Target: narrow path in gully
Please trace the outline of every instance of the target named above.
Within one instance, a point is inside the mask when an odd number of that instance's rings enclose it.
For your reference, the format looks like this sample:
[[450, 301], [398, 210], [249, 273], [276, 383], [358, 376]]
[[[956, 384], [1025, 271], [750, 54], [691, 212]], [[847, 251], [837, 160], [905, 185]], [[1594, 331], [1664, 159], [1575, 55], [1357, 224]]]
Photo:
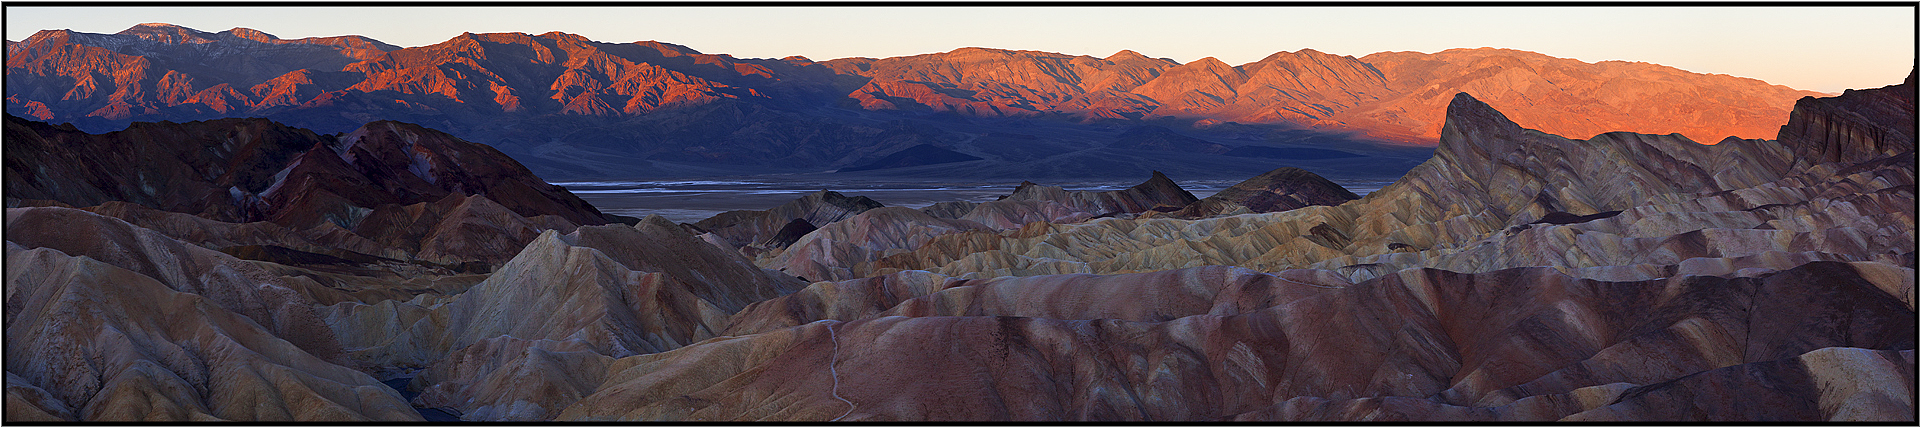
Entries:
[[837, 422], [851, 413], [855, 406], [852, 402], [839, 395], [838, 392], [840, 381], [835, 365], [837, 365], [839, 345], [835, 328], [842, 323], [837, 321], [827, 326], [830, 334], [830, 339], [834, 345], [830, 360], [829, 370], [833, 380], [833, 385], [831, 393], [834, 398], [848, 404], [849, 408], [844, 414], [831, 420]]

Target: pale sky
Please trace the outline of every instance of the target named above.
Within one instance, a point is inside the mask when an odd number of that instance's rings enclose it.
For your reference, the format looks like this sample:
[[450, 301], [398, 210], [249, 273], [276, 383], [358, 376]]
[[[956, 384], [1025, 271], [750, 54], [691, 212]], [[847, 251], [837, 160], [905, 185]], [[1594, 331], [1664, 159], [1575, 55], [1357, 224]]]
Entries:
[[44, 28], [110, 34], [147, 21], [170, 23], [213, 32], [244, 26], [286, 38], [359, 34], [406, 48], [437, 43], [462, 33], [562, 31], [609, 43], [655, 40], [683, 45], [702, 52], [749, 58], [776, 58], [798, 54], [818, 61], [852, 56], [885, 57], [941, 52], [969, 46], [1054, 52], [1102, 57], [1123, 49], [1185, 62], [1211, 56], [1238, 66], [1274, 53], [1304, 48], [1357, 57], [1380, 51], [1434, 52], [1451, 48], [1494, 47], [1518, 49], [1585, 61], [1623, 60], [1656, 63], [1690, 71], [1755, 78], [1800, 89], [1827, 92], [1898, 84], [1915, 67], [1915, 7], [1061, 7], [186, 7], [7, 7], [6, 40], [19, 41]]

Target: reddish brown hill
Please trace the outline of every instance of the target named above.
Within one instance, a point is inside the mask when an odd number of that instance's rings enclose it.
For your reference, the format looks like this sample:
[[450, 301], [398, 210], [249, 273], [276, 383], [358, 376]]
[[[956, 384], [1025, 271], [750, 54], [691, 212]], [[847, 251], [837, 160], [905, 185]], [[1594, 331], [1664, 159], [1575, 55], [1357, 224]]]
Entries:
[[[763, 90], [790, 91], [828, 84], [830, 71], [803, 61], [741, 61], [725, 55], [706, 55], [680, 46], [654, 42], [614, 45], [556, 32], [538, 35], [517, 33], [463, 34], [440, 44], [403, 49], [358, 36], [286, 40], [243, 27], [215, 34], [167, 24], [142, 24], [112, 36], [50, 29], [8, 47], [9, 110], [38, 119], [94, 117], [112, 120], [147, 118], [196, 118], [234, 113], [260, 114], [282, 109], [338, 106], [343, 100], [374, 100], [355, 107], [377, 119], [387, 110], [485, 115], [521, 111], [597, 115], [632, 115], [666, 107], [702, 104], [725, 98], [764, 98]], [[812, 77], [797, 83], [782, 83], [776, 73]]]
[[[132, 107], [129, 101], [141, 101], [143, 88], [150, 88], [161, 76], [150, 75], [151, 62], [140, 56], [120, 54], [104, 48], [70, 42], [75, 32], [61, 31], [42, 31], [24, 41], [9, 46], [7, 56], [8, 111], [19, 110], [34, 118], [47, 119], [59, 116], [98, 116], [114, 119], [129, 117]], [[28, 103], [44, 106], [41, 112], [29, 111]]]
[[1455, 93], [1465, 92], [1507, 113], [1510, 117], [1535, 129], [1572, 138], [1587, 138], [1604, 132], [1625, 131], [1648, 134], [1681, 133], [1698, 142], [1711, 144], [1729, 136], [1751, 139], [1771, 138], [1786, 120], [1796, 98], [1823, 95], [1733, 76], [1700, 74], [1654, 64], [1618, 61], [1591, 63], [1517, 50], [1484, 48], [1476, 49], [1453, 49], [1432, 54], [1409, 52], [1381, 52], [1361, 58], [1388, 76], [1397, 95], [1338, 114], [1345, 126], [1386, 135], [1399, 134], [1430, 142], [1438, 138], [1445, 108]]
[[1317, 124], [1334, 113], [1364, 102], [1376, 100], [1388, 93], [1385, 80], [1379, 71], [1349, 56], [1335, 56], [1307, 49], [1294, 52], [1279, 52], [1254, 63], [1233, 67], [1209, 57], [1181, 66], [1133, 91], [1158, 101], [1163, 105], [1154, 113], [1169, 116], [1196, 116], [1244, 122], [1290, 122], [1304, 124]]
[[1248, 123], [1285, 123], [1337, 130], [1358, 130], [1383, 139], [1427, 143], [1437, 140], [1443, 112], [1453, 93], [1468, 92], [1547, 132], [1580, 138], [1614, 130], [1656, 134], [1682, 133], [1699, 142], [1714, 143], [1725, 137], [1766, 138], [1781, 124], [1796, 98], [1821, 94], [1731, 76], [1698, 74], [1654, 64], [1611, 61], [1592, 63], [1509, 49], [1455, 49], [1437, 53], [1383, 52], [1360, 58], [1327, 54], [1310, 49], [1277, 53], [1255, 62], [1234, 67], [1211, 57], [1184, 64], [1152, 59], [1127, 51], [1102, 59], [1029, 51], [965, 48], [951, 52], [882, 59], [853, 58], [826, 62], [837, 71], [871, 78], [867, 85], [849, 94], [862, 108], [949, 111], [982, 116], [1030, 116], [1061, 112], [1082, 117], [1176, 116]]
[[348, 89], [360, 92], [394, 91], [411, 95], [439, 95], [433, 102], [477, 105], [480, 110], [509, 112], [527, 108], [598, 116], [642, 113], [663, 107], [704, 103], [723, 98], [760, 96], [757, 91], [734, 87], [611, 54], [598, 48], [598, 44], [575, 35], [554, 32], [535, 36], [520, 33], [464, 34], [438, 44], [390, 52], [374, 59], [346, 66], [345, 71], [363, 74], [365, 78]]
[[924, 108], [985, 116], [1028, 116], [1061, 111], [1091, 117], [1118, 117], [1137, 118], [1151, 110], [1153, 102], [1128, 91], [1152, 79], [1177, 63], [1164, 59], [1154, 59], [1126, 50], [1104, 59], [1034, 51], [1016, 51], [982, 48], [962, 48], [950, 52], [880, 59], [856, 58], [835, 60], [822, 63], [838, 72], [871, 78], [867, 85], [848, 95], [867, 109], [903, 109]]
[[[310, 70], [337, 71], [344, 65], [399, 48], [357, 35], [287, 40], [244, 27], [213, 34], [170, 24], [141, 24], [116, 34], [96, 34], [47, 29], [7, 48], [9, 111], [37, 119], [93, 117], [115, 120], [157, 116], [175, 119], [212, 117], [262, 106], [293, 105], [298, 101], [277, 101], [255, 87], [277, 76]], [[308, 91], [300, 101], [316, 96], [319, 91]], [[233, 88], [256, 88], [252, 94]]]

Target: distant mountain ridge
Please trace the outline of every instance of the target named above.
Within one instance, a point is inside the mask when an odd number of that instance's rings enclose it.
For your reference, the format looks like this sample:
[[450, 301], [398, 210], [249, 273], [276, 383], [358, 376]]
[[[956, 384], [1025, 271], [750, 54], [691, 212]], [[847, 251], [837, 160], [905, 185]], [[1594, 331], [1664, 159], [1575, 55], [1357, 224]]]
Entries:
[[[1613, 130], [1683, 134], [1701, 143], [1773, 136], [1797, 98], [1820, 95], [1746, 78], [1691, 73], [1665, 66], [1611, 61], [1592, 63], [1506, 49], [1456, 49], [1436, 53], [1382, 52], [1358, 58], [1302, 49], [1234, 67], [1211, 57], [1184, 64], [1125, 50], [1103, 58], [1044, 52], [977, 48], [893, 58], [846, 58], [817, 62], [805, 58], [743, 59], [660, 42], [604, 43], [565, 33], [465, 33], [438, 44], [403, 49], [358, 35], [287, 40], [243, 27], [214, 34], [168, 24], [142, 24], [113, 35], [47, 29], [7, 46], [7, 113], [101, 132], [139, 121], [261, 117], [325, 132], [343, 132], [375, 119], [418, 123], [498, 147], [543, 173], [579, 171], [606, 176], [641, 164], [660, 174], [691, 174], [702, 165], [775, 166], [818, 171], [873, 163], [881, 155], [926, 143], [942, 148], [1004, 126], [996, 120], [1060, 119], [1082, 134], [1111, 135], [1112, 124], [1167, 122], [1203, 130], [1230, 123], [1345, 135], [1353, 139], [1432, 145], [1445, 107], [1454, 92], [1469, 92], [1531, 126], [1577, 139]], [[973, 125], [966, 129], [899, 122], [926, 118]], [[917, 128], [906, 135], [888, 129]]]

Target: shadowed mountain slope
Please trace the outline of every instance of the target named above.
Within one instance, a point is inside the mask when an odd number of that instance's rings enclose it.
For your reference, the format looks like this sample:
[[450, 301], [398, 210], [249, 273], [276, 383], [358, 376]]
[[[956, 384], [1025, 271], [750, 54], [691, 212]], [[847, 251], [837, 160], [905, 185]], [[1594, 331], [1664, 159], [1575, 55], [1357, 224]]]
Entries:
[[269, 222], [304, 236], [309, 241], [336, 244], [339, 249], [387, 257], [453, 264], [476, 260], [492, 264], [504, 261], [541, 230], [608, 223], [610, 218], [562, 188], [548, 184], [514, 160], [488, 146], [467, 142], [437, 131], [406, 123], [373, 122], [345, 135], [325, 135], [260, 119], [228, 119], [182, 123], [138, 123], [123, 131], [96, 135], [10, 116], [5, 128], [9, 146], [5, 186], [9, 204], [92, 206], [118, 201], [225, 222]]

